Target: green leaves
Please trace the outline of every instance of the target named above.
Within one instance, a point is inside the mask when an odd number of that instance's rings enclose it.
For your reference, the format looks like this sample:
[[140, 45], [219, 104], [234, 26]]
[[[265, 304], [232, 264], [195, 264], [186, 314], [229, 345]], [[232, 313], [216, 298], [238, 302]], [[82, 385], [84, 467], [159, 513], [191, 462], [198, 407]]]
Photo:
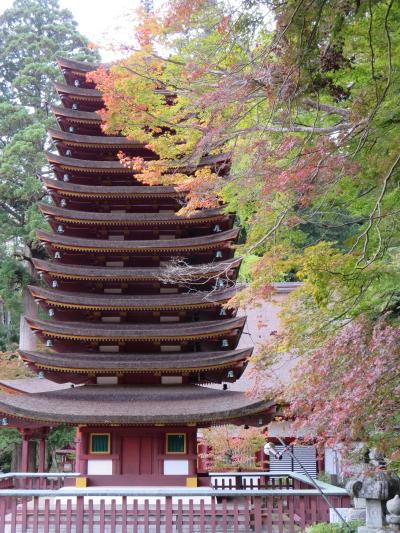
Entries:
[[11, 470], [11, 466], [12, 454], [16, 444], [18, 444], [22, 441], [18, 430], [14, 429], [6, 428], [2, 428], [0, 432], [0, 472], [8, 472]]
[[7, 275], [8, 259], [13, 266], [15, 275], [23, 263], [15, 263], [24, 256], [38, 255], [35, 231], [47, 224], [36, 208], [36, 203], [45, 195], [38, 176], [47, 169], [43, 149], [48, 142], [46, 129], [55, 122], [47, 113], [48, 106], [57, 100], [52, 83], [61, 77], [57, 62], [57, 56], [74, 57], [78, 59], [98, 60], [98, 55], [87, 48], [87, 41], [76, 29], [76, 23], [69, 11], [60, 9], [57, 0], [16, 0], [11, 8], [4, 11], [0, 18], [0, 137], [0, 241], [8, 244], [3, 252], [4, 260], [0, 269], [0, 293], [6, 301], [7, 308], [12, 309], [14, 342], [19, 320], [18, 314], [22, 287], [16, 287], [17, 279]]
[[6, 10], [0, 18], [0, 86], [2, 94], [10, 101], [37, 109], [44, 108], [45, 101], [55, 100], [52, 85], [55, 79], [60, 78], [60, 73], [56, 63], [57, 56], [63, 55], [90, 60], [97, 59], [97, 55], [87, 49], [88, 41], [76, 30], [76, 23], [69, 11], [60, 9], [57, 0], [17, 0], [11, 8]]

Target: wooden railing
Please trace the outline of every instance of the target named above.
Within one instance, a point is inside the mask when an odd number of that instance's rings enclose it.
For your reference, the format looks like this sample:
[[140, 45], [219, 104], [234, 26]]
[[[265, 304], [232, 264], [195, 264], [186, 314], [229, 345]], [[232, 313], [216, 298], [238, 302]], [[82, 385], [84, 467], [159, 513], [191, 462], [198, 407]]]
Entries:
[[272, 472], [268, 471], [250, 471], [246, 472], [211, 472], [208, 474], [210, 481], [210, 486], [214, 488], [231, 489], [306, 489], [319, 487], [326, 490], [338, 489], [338, 487], [322, 482], [316, 479], [308, 478], [306, 475], [295, 472], [277, 471]]
[[[162, 488], [93, 488], [79, 489], [65, 488], [61, 490], [36, 490], [8, 489], [0, 490], [0, 532], [14, 533], [25, 532], [37, 533], [42, 532], [100, 533], [111, 532], [208, 533], [238, 533], [242, 532], [269, 533], [298, 533], [312, 523], [329, 521], [329, 507], [317, 489], [292, 487], [286, 488], [227, 489], [166, 487]], [[345, 490], [321, 483], [324, 496], [333, 505], [340, 507], [350, 507], [350, 500]], [[291, 473], [286, 474], [282, 478], [292, 477]]]
[[18, 488], [21, 489], [44, 489], [55, 490], [63, 487], [65, 478], [78, 477], [80, 473], [47, 473], [13, 472], [4, 474], [0, 474], [0, 491], [4, 489]]
[[[306, 478], [302, 476], [298, 478], [296, 473], [290, 472], [290, 474], [284, 472], [278, 472], [251, 471], [247, 472], [209, 472], [210, 486], [216, 489], [248, 489], [252, 490], [269, 489], [273, 489], [310, 488], [310, 484]], [[305, 484], [301, 488], [300, 484]]]

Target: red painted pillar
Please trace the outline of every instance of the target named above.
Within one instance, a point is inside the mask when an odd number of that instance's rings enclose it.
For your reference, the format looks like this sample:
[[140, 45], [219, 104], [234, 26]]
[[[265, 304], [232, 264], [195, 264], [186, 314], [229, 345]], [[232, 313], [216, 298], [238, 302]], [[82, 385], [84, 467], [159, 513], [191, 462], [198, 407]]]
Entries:
[[208, 453], [208, 449], [207, 445], [203, 442], [199, 442], [197, 446], [198, 462], [198, 471], [202, 473], [208, 472], [207, 471], [207, 458], [205, 457]]
[[74, 467], [75, 472], [77, 472], [81, 473], [80, 471], [80, 467], [81, 449], [82, 451], [81, 442], [81, 431], [79, 425], [76, 429], [76, 435], [74, 440], [75, 442], [75, 469]]
[[22, 433], [22, 442], [21, 463], [21, 472], [28, 472], [29, 458], [29, 435]]
[[121, 437], [120, 433], [118, 429], [114, 429], [111, 434], [111, 450], [114, 457], [112, 461], [113, 467], [113, 475], [121, 475]]
[[190, 476], [197, 476], [197, 431], [193, 430], [187, 433], [188, 441], [188, 448], [187, 453], [192, 456], [189, 460], [189, 467], [188, 471]]
[[87, 459], [84, 459], [83, 456], [88, 453], [88, 448], [87, 444], [88, 440], [88, 433], [84, 432], [78, 427], [80, 444], [79, 445], [79, 460], [78, 457], [78, 451], [77, 454], [77, 467], [76, 467], [81, 475], [87, 475]]

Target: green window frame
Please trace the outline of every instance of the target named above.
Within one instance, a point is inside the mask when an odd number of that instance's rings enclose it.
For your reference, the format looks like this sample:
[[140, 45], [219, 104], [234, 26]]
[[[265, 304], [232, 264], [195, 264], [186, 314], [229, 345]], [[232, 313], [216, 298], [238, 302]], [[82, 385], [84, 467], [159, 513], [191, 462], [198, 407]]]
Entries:
[[186, 433], [167, 433], [166, 436], [166, 454], [186, 454]]
[[91, 433], [90, 438], [90, 454], [110, 454], [110, 433]]

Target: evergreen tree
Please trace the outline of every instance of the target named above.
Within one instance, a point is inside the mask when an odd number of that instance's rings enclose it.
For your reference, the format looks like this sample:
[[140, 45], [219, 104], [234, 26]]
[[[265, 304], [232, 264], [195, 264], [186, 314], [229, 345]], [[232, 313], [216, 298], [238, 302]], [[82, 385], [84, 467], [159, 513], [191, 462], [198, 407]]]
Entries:
[[[58, 101], [53, 86], [53, 81], [61, 78], [56, 58], [62, 56], [82, 60], [98, 62], [98, 54], [88, 49], [88, 40], [78, 32], [76, 23], [71, 12], [60, 8], [57, 0], [16, 0], [11, 8], [5, 11], [0, 18], [0, 239], [6, 246], [2, 253], [15, 263], [40, 254], [35, 239], [35, 230], [46, 224], [36, 208], [36, 202], [45, 195], [37, 175], [44, 171], [46, 161], [43, 150], [48, 143], [46, 132], [48, 126], [54, 124], [54, 119], [48, 115], [48, 106]], [[12, 285], [14, 277], [10, 275], [4, 283], [0, 282], [0, 295], [16, 310], [15, 291], [20, 291], [20, 285]], [[19, 271], [19, 266], [14, 264], [14, 272]], [[13, 302], [7, 297], [12, 294]], [[8, 261], [7, 268], [11, 268]]]

